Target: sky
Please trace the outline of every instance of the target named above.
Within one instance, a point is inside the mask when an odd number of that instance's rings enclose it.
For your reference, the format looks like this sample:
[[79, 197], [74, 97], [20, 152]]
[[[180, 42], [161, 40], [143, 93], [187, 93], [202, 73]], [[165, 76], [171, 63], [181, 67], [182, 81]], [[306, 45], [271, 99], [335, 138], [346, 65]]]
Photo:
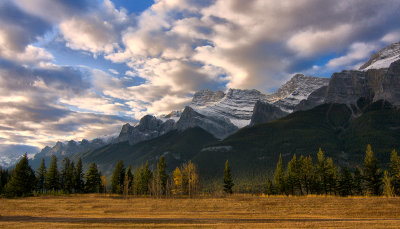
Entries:
[[117, 135], [123, 123], [134, 123], [146, 114], [158, 115], [181, 109], [190, 102], [192, 94], [201, 89], [224, 90], [228, 88], [255, 89], [270, 94], [296, 73], [329, 78], [332, 73], [346, 69], [356, 69], [375, 52], [387, 45], [400, 40], [400, 0], [279, 0], [118, 0], [1, 0], [0, 5], [0, 147], [0, 153], [25, 150], [32, 153], [47, 145], [52, 145], [57, 141], [89, 139]]

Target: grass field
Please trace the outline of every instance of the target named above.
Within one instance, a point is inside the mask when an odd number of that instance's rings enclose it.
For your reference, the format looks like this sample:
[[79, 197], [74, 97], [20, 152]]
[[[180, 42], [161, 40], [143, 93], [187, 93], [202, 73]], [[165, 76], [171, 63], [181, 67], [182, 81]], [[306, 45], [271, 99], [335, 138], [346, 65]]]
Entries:
[[200, 228], [204, 227], [219, 228], [323, 228], [400, 228], [400, 198], [368, 197], [341, 198], [335, 197], [262, 197], [246, 195], [236, 195], [224, 198], [217, 198], [201, 197], [194, 199], [181, 199], [123, 198], [119, 196], [85, 195], [35, 197], [16, 199], [0, 199], [0, 228], [114, 228], [149, 227], [168, 228], [175, 227]]

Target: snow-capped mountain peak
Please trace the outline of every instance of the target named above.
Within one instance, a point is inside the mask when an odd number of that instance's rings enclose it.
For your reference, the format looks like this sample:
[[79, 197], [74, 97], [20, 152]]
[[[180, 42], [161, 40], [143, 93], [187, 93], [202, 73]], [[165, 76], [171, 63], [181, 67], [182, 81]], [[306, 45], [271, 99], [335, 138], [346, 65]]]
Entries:
[[[249, 125], [255, 103], [260, 100], [265, 101], [266, 95], [254, 89], [250, 90], [244, 89], [228, 89], [222, 98], [221, 97], [222, 93], [220, 91], [214, 92], [210, 91], [206, 91], [206, 96], [202, 96], [201, 102], [199, 102], [199, 96], [195, 96], [192, 102], [189, 106], [193, 108], [197, 112], [203, 115], [210, 116], [214, 116], [227, 118], [236, 126], [240, 128]], [[204, 90], [199, 93], [204, 94]], [[202, 104], [210, 104], [205, 106]]]
[[320, 88], [329, 84], [329, 78], [305, 76], [301, 74], [295, 74], [292, 78], [279, 88], [276, 92], [272, 94], [267, 96], [267, 102], [274, 104], [279, 107], [284, 111], [288, 112], [292, 112], [297, 104], [299, 104], [301, 100], [307, 99], [310, 94], [314, 91]]
[[400, 42], [398, 42], [390, 45], [384, 48], [375, 54], [370, 58], [368, 62], [361, 66], [359, 70], [366, 71], [370, 69], [376, 69], [389, 68], [390, 64], [398, 60], [400, 60]]

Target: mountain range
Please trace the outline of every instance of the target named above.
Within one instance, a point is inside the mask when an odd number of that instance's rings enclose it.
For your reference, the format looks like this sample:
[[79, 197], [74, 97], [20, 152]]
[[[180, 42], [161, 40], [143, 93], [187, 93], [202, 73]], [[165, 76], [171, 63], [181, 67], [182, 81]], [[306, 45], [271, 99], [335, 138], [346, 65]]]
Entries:
[[83, 140], [79, 142], [70, 141], [65, 143], [58, 142], [54, 147], [46, 147], [31, 160], [35, 167], [42, 158], [48, 158], [53, 154], [61, 158], [67, 156], [74, 158], [81, 157], [85, 165], [94, 161], [105, 174], [109, 175], [117, 161], [121, 159], [127, 164], [135, 166], [148, 161], [153, 165], [160, 156], [165, 156], [170, 171], [176, 166], [185, 161], [192, 160], [197, 163], [203, 177], [215, 177], [223, 170], [223, 163], [227, 158], [240, 175], [236, 178], [242, 181], [260, 179], [273, 168], [280, 152], [287, 161], [294, 153], [306, 155], [315, 154], [320, 146], [340, 164], [354, 166], [360, 163], [365, 145], [370, 143], [376, 148], [378, 156], [383, 162], [390, 150], [400, 148], [400, 113], [398, 108], [400, 104], [400, 43], [394, 43], [375, 54], [358, 70], [347, 70], [333, 74], [331, 78], [312, 77], [296, 74], [273, 94], [265, 94], [256, 90], [229, 89], [225, 91], [202, 90], [195, 93], [191, 103], [180, 111], [174, 111], [169, 114], [160, 116], [146, 115], [135, 125], [128, 123], [122, 126], [120, 133], [116, 138], [109, 142], [98, 139], [91, 141]]

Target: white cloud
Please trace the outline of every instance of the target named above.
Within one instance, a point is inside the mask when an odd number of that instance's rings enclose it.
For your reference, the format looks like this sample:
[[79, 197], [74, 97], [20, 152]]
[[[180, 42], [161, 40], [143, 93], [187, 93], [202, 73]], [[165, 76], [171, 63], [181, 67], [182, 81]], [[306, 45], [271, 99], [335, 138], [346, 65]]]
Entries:
[[351, 45], [349, 50], [347, 54], [343, 56], [336, 58], [332, 59], [327, 63], [327, 67], [332, 68], [344, 67], [347, 68], [352, 65], [353, 65], [357, 62], [356, 66], [357, 65], [358, 67], [358, 62], [369, 58], [373, 52], [377, 50], [379, 46], [375, 44], [371, 43], [355, 43]]
[[352, 26], [348, 24], [344, 24], [336, 27], [325, 30], [316, 30], [310, 29], [294, 34], [288, 41], [288, 45], [292, 50], [296, 51], [298, 55], [303, 56], [307, 56], [321, 53], [322, 52], [330, 51], [334, 48], [345, 42], [350, 36], [353, 31]]

